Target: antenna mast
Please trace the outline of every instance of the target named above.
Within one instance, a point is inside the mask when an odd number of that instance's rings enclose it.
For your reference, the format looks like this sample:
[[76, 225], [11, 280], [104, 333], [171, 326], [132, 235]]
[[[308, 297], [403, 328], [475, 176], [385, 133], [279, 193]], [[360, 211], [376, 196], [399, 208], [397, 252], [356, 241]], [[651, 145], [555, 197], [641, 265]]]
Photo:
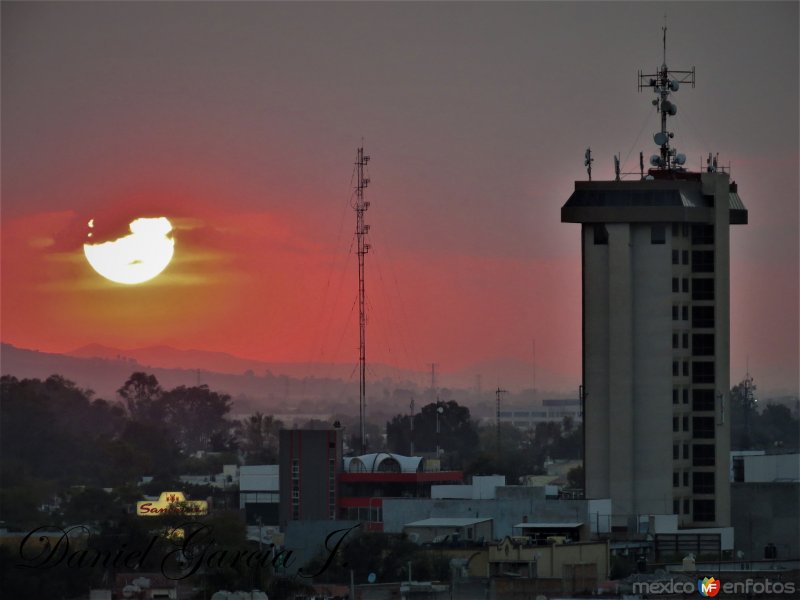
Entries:
[[359, 408], [360, 450], [362, 455], [366, 453], [365, 421], [366, 389], [366, 356], [365, 341], [366, 319], [365, 296], [365, 257], [371, 246], [365, 241], [365, 237], [369, 230], [369, 225], [364, 224], [364, 214], [371, 204], [364, 199], [364, 192], [370, 181], [365, 175], [365, 168], [371, 157], [365, 155], [363, 145], [357, 149], [357, 159], [356, 163], [357, 173], [356, 199], [354, 208], [357, 216], [357, 226], [356, 230], [359, 286], [358, 293], [359, 315]]
[[502, 393], [503, 394], [507, 393], [507, 390], [502, 389], [498, 387], [496, 391], [496, 440], [498, 459], [500, 455], [500, 442], [501, 438], [500, 421], [500, 410]]
[[654, 141], [660, 148], [660, 155], [651, 155], [650, 164], [654, 167], [665, 170], [676, 169], [681, 171], [686, 160], [685, 154], [678, 154], [675, 149], [670, 147], [669, 142], [675, 135], [667, 130], [667, 116], [676, 116], [678, 107], [668, 99], [670, 94], [678, 91], [681, 83], [688, 83], [695, 88], [695, 71], [694, 66], [691, 71], [670, 70], [666, 63], [666, 33], [667, 29], [666, 24], [662, 27], [663, 37], [663, 61], [661, 67], [653, 74], [643, 74], [641, 70], [638, 71], [638, 90], [648, 87], [653, 88], [654, 93], [659, 96], [651, 102], [661, 116], [661, 131], [654, 133]]

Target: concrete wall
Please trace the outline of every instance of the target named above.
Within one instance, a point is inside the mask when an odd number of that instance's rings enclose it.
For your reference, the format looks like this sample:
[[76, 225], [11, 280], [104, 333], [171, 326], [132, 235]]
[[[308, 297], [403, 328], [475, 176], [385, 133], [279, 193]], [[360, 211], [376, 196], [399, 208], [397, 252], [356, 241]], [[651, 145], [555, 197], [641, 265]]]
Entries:
[[746, 560], [764, 559], [764, 548], [769, 542], [776, 545], [778, 559], [800, 558], [800, 540], [797, 533], [800, 528], [800, 483], [731, 483], [731, 505], [732, 523], [735, 533], [735, 548], [742, 551]]
[[779, 455], [760, 455], [744, 457], [744, 479], [745, 483], [788, 481], [788, 482], [800, 480], [800, 454], [781, 454]]

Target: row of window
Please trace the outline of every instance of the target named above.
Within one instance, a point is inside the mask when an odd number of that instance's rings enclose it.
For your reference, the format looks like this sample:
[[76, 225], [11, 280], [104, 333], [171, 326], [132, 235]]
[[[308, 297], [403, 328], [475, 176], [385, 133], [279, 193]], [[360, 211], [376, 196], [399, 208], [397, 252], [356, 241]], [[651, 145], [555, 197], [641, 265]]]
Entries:
[[[693, 225], [691, 233], [691, 243], [697, 245], [706, 245], [714, 243], [714, 229], [713, 225]], [[666, 244], [666, 228], [664, 224], [653, 224], [651, 227], [651, 244]], [[594, 245], [608, 245], [608, 231], [604, 224], [597, 224], [593, 226], [594, 240]], [[672, 234], [673, 238], [688, 237], [688, 224], [682, 224], [672, 223]], [[683, 264], [688, 265], [688, 254], [685, 250]], [[673, 264], [679, 264], [675, 258], [677, 251], [673, 251]]]
[[[715, 407], [714, 403], [715, 397], [714, 389], [691, 389], [692, 405], [692, 410], [696, 412], [709, 411], [714, 411]], [[690, 390], [686, 387], [674, 386], [672, 396], [673, 405], [677, 405], [681, 403], [685, 405], [689, 403]]]
[[[692, 444], [692, 466], [715, 466], [715, 446], [712, 444]], [[690, 447], [689, 443], [675, 443], [673, 446], [673, 460], [690, 460]]]
[[[691, 361], [691, 375], [692, 383], [699, 384], [710, 384], [715, 382], [715, 367], [713, 361]], [[674, 377], [690, 377], [690, 362], [687, 360], [673, 360], [672, 365], [672, 373]]]
[[[715, 349], [715, 338], [714, 334], [692, 334], [691, 339], [691, 344], [692, 356], [713, 356]], [[673, 332], [672, 337], [672, 349], [690, 349], [689, 343], [690, 339], [688, 332]]]
[[678, 513], [681, 507], [681, 503], [679, 499], [673, 499], [673, 514], [683, 514], [691, 517], [693, 512], [693, 520], [699, 522], [711, 522], [715, 521], [715, 504], [714, 500], [700, 499], [693, 499], [692, 504], [693, 511], [690, 512], [690, 499], [684, 498], [682, 503], [683, 513]]
[[[713, 328], [715, 323], [715, 315], [714, 306], [691, 306], [691, 326], [694, 328]], [[672, 321], [689, 321], [690, 311], [689, 305], [672, 304]]]
[[[693, 494], [715, 494], [715, 472], [700, 472], [696, 471], [691, 473], [692, 477], [692, 483], [691, 488]], [[673, 472], [673, 488], [677, 488], [681, 487], [681, 472], [677, 470]], [[689, 487], [689, 471], [682, 471], [682, 487]]]
[[[685, 277], [672, 277], [672, 293], [686, 294], [691, 293], [691, 298], [698, 301], [705, 300], [714, 300], [714, 278], [694, 278], [690, 279]], [[691, 282], [691, 291], [690, 288], [690, 280]]]
[[[714, 417], [708, 417], [696, 416], [691, 418], [691, 429], [692, 437], [696, 439], [714, 439], [715, 435], [715, 421]], [[672, 426], [673, 432], [690, 432], [689, 425], [689, 416], [673, 416], [673, 422]]]

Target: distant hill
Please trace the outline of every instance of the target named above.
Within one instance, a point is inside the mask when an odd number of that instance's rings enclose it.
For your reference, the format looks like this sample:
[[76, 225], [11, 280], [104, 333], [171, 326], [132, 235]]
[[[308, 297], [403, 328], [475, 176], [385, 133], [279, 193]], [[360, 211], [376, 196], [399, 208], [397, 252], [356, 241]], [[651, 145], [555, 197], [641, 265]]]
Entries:
[[[92, 389], [97, 396], [110, 400], [118, 398], [116, 392], [134, 371], [144, 371], [155, 375], [164, 388], [202, 384], [231, 395], [235, 402], [234, 412], [247, 413], [257, 410], [282, 414], [293, 412], [308, 414], [353, 414], [357, 412], [358, 384], [354, 365], [307, 363], [269, 363], [218, 352], [183, 350], [162, 346], [125, 350], [94, 344], [79, 348], [67, 354], [40, 352], [3, 343], [0, 347], [0, 372], [20, 378], [46, 378], [54, 374], [62, 375], [84, 389]], [[438, 388], [444, 393], [448, 387], [452, 398], [475, 407], [484, 404], [494, 406], [494, 389], [499, 386], [512, 391], [531, 387], [532, 368], [520, 361], [508, 359], [486, 362], [454, 372], [437, 375]], [[375, 419], [381, 414], [393, 415], [404, 408], [411, 394], [420, 402], [430, 401], [429, 374], [401, 370], [383, 365], [368, 364], [368, 411]], [[539, 390], [538, 397], [559, 396], [578, 388], [569, 377], [562, 377], [561, 392]], [[530, 393], [508, 397], [509, 403], [530, 404]], [[553, 380], [558, 378], [555, 374], [537, 373], [537, 377]], [[481, 391], [477, 390], [477, 374], [481, 375]], [[397, 389], [405, 390], [399, 397], [394, 395]]]

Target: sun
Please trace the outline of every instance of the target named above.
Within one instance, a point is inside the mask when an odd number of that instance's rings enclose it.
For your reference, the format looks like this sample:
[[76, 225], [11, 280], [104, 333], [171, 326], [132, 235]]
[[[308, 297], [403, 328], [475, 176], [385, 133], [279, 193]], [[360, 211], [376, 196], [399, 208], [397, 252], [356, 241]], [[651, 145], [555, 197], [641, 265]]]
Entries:
[[[84, 253], [88, 262], [96, 272], [111, 281], [123, 284], [139, 284], [152, 279], [161, 273], [171, 261], [174, 253], [174, 241], [169, 235], [173, 227], [166, 217], [138, 218], [129, 224], [130, 234], [112, 241], [98, 244], [84, 244]], [[94, 228], [94, 218], [88, 224], [90, 228]], [[93, 237], [91, 231], [87, 237]]]

